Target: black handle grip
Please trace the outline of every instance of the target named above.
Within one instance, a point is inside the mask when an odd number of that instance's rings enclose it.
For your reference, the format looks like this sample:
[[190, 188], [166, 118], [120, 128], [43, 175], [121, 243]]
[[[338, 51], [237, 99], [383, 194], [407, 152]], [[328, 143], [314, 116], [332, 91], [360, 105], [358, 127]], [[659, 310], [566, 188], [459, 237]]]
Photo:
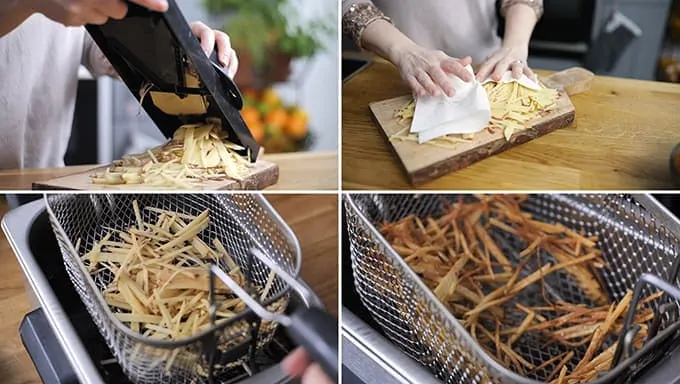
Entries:
[[338, 323], [335, 318], [323, 310], [318, 308], [310, 308], [295, 312], [291, 317], [292, 323], [287, 329], [290, 336], [295, 342], [303, 347], [309, 355], [311, 359], [320, 364], [325, 373], [337, 384], [338, 378]]
[[243, 107], [243, 102], [242, 95], [239, 89], [232, 79], [229, 76], [225, 69], [221, 65], [217, 57], [217, 47], [216, 45], [210, 57], [212, 64], [219, 76], [221, 81], [227, 90], [228, 92], [227, 96], [229, 101], [236, 109], [241, 110]]

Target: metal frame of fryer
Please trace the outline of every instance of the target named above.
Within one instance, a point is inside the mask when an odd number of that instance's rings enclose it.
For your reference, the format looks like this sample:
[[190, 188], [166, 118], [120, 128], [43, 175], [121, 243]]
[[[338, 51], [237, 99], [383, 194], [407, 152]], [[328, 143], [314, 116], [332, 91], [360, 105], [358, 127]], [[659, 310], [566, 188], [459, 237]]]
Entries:
[[[417, 286], [419, 291], [424, 293], [426, 302], [438, 317], [437, 319], [444, 322], [447, 328], [455, 330], [460, 343], [472, 349], [459, 351], [468, 358], [472, 368], [485, 369], [492, 378], [510, 382], [527, 384], [540, 382], [522, 376], [504, 367], [486, 353], [473, 347], [476, 343], [458, 321], [444, 307], [405, 262], [392, 248], [359, 207], [353, 196], [363, 196], [363, 194], [346, 194], [343, 199], [348, 211], [366, 225], [372, 239], [383, 249], [393, 254], [389, 257], [391, 263], [396, 263], [401, 271]], [[627, 356], [603, 376], [596, 379], [594, 383], [607, 383], [625, 374], [632, 375], [649, 367], [630, 367], [642, 357], [659, 352], [660, 348], [673, 339], [680, 330], [680, 321], [677, 321], [659, 333], [632, 356]], [[640, 204], [639, 208], [657, 214], [661, 219], [658, 223], [680, 234], [680, 221], [670, 214], [668, 210], [648, 195], [638, 194], [631, 196]], [[677, 258], [668, 272], [670, 276], [662, 276], [663, 279], [671, 278], [680, 268], [680, 258]]]
[[[215, 333], [227, 331], [232, 327], [237, 326], [239, 322], [248, 321], [256, 316], [252, 310], [248, 308], [226, 321], [215, 324], [201, 332], [180, 340], [161, 340], [153, 339], [135, 332], [114, 316], [113, 312], [104, 299], [99, 288], [79, 258], [72, 241], [57, 218], [55, 211], [58, 199], [62, 195], [45, 195], [44, 199], [47, 211], [60, 247], [69, 276], [81, 299], [85, 304], [112, 352], [117, 356], [131, 348], [126, 342], [136, 343], [147, 347], [167, 350], [186, 347], [198, 343], [214, 340]], [[295, 257], [292, 273], [297, 277], [301, 266], [301, 252], [299, 243], [293, 231], [268, 201], [260, 194], [243, 194], [257, 203], [268, 213], [270, 218], [277, 224], [283, 235], [292, 244]], [[121, 363], [128, 378], [135, 373], [144, 372], [140, 367], [147, 360], [141, 359], [128, 359]], [[256, 340], [245, 340], [226, 351], [223, 355], [237, 355], [250, 352], [241, 350]], [[285, 285], [281, 291], [264, 301], [263, 305], [267, 306], [285, 298], [291, 288]], [[106, 199], [108, 195], [96, 194], [88, 196]], [[172, 194], [177, 197], [187, 198], [191, 195], [179, 194]], [[241, 223], [246, 233], [251, 231], [245, 223]], [[85, 302], [89, 299], [95, 304], [91, 307]], [[263, 244], [256, 240], [257, 245], [266, 249]], [[104, 324], [111, 327], [104, 332]], [[69, 194], [69, 198], [77, 197]], [[79, 290], [79, 284], [84, 291]], [[226, 204], [223, 200], [219, 204]], [[90, 292], [95, 293], [87, 297]], [[212, 376], [212, 369], [208, 373]], [[140, 372], [135, 371], [136, 367]]]
[[[43, 310], [53, 332], [79, 380], [84, 383], [105, 384], [102, 378], [76, 332], [71, 321], [64, 312], [56, 293], [52, 289], [46, 277], [35, 258], [30, 252], [29, 237], [29, 229], [35, 221], [45, 210], [44, 200], [38, 200], [9, 212], [2, 220], [1, 226], [12, 249], [16, 256], [31, 292]], [[278, 364], [264, 370], [253, 376], [240, 382], [242, 384], [253, 384], [265, 382], [282, 384], [290, 382], [290, 378], [287, 377]], [[301, 297], [303, 304], [310, 307], [324, 308], [317, 294], [313, 294], [309, 303]], [[299, 278], [301, 284], [307, 284]], [[53, 257], [61, 257], [58, 253]]]

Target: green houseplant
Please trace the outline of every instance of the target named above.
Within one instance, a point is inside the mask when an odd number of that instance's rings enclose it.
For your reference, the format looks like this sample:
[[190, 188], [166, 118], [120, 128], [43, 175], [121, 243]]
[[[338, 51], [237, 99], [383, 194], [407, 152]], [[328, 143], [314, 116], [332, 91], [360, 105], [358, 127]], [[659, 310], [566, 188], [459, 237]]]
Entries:
[[294, 8], [289, 5], [289, 0], [203, 0], [204, 7], [212, 14], [225, 15], [223, 30], [230, 35], [233, 47], [237, 50], [241, 64], [235, 80], [242, 88], [264, 88], [275, 82], [285, 81], [290, 74], [290, 65], [293, 58], [311, 57], [324, 48], [323, 39], [334, 31], [334, 23], [332, 19], [318, 19], [303, 24]]

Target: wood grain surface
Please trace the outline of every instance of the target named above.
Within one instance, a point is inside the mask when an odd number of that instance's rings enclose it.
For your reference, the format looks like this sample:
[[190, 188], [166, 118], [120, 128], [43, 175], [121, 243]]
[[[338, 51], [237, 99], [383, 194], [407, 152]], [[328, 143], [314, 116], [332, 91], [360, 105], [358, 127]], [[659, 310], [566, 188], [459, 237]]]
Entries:
[[[195, 190], [261, 190], [276, 184], [279, 178], [279, 169], [277, 165], [273, 163], [265, 161], [257, 161], [250, 170], [250, 174], [242, 180], [213, 180], [200, 182]], [[64, 176], [44, 181], [38, 181], [32, 184], [32, 189], [37, 190], [69, 190], [92, 191], [107, 191], [120, 189], [137, 191], [149, 189], [142, 184], [134, 184], [121, 186], [100, 184], [93, 184], [90, 179], [93, 174], [106, 172], [108, 166], [91, 168], [85, 171]]]
[[[305, 191], [309, 190], [330, 191], [338, 191], [338, 152], [332, 152], [306, 152], [283, 154], [267, 154], [263, 155], [263, 159], [279, 166], [279, 182], [265, 190]], [[0, 190], [31, 190], [34, 183], [89, 171], [98, 166], [92, 165], [44, 169], [0, 170]]]
[[[669, 160], [672, 149], [680, 140], [680, 120], [677, 115], [680, 104], [680, 85], [597, 76], [587, 91], [570, 97], [576, 109], [575, 122], [571, 125], [423, 185], [421, 189], [458, 190], [657, 190], [673, 188]], [[365, 189], [390, 190], [413, 189], [390, 148], [372, 120], [369, 103], [409, 94], [409, 89], [393, 66], [382, 61], [376, 61], [343, 85], [342, 160], [343, 190]], [[536, 71], [542, 75], [548, 75], [546, 71]]]
[[411, 141], [389, 141], [389, 138], [405, 128], [405, 123], [400, 122], [395, 116], [396, 111], [413, 99], [410, 95], [390, 99], [369, 104], [370, 110], [379, 129], [396, 155], [410, 182], [415, 185], [421, 185], [445, 175], [469, 166], [476, 162], [569, 125], [574, 121], [574, 108], [567, 94], [561, 91], [559, 97], [553, 109], [539, 117], [526, 124], [526, 130], [515, 132], [507, 141], [502, 130], [497, 130], [492, 133], [485, 129], [477, 134], [468, 142], [457, 143], [455, 148], [445, 148], [427, 144], [421, 144]]
[[[273, 195], [266, 195], [270, 202], [292, 229], [300, 242], [302, 253], [302, 265], [301, 276], [321, 298], [328, 311], [337, 317], [338, 311], [338, 269], [337, 265], [338, 255], [338, 199], [336, 194], [312, 195]], [[0, 380], [3, 384], [37, 384], [41, 382], [30, 358], [24, 349], [18, 334], [19, 325], [24, 315], [31, 310], [31, 299], [25, 290], [23, 273], [2, 231], [0, 231], [0, 262], [3, 266], [0, 270], [0, 336], [3, 342], [0, 348]], [[0, 215], [4, 215], [9, 209], [3, 197], [0, 201]]]
[[322, 299], [327, 310], [334, 315], [338, 315], [338, 267], [339, 245], [338, 210], [338, 194], [306, 195], [285, 195], [267, 194], [267, 198], [284, 220], [292, 229], [301, 245], [302, 261], [301, 276]]

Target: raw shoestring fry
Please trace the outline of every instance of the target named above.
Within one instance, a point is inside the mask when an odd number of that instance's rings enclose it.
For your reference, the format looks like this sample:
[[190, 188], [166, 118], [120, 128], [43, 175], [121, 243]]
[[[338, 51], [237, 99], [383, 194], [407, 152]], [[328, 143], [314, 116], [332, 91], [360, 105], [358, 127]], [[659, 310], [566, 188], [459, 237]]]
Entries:
[[[477, 201], [449, 203], [441, 216], [420, 218], [411, 214], [398, 221], [382, 223], [380, 231], [393, 248], [489, 354], [500, 363], [519, 374], [554, 383], [580, 383], [595, 379], [597, 375], [610, 369], [616, 347], [612, 339], [623, 331], [624, 318], [631, 304], [632, 290], [616, 303], [609, 300], [598, 277], [597, 270], [608, 267], [602, 259], [596, 236], [587, 236], [561, 225], [541, 221], [519, 208], [527, 196], [513, 195], [477, 196]], [[571, 279], [590, 303], [572, 303], [551, 298], [546, 291], [545, 279], [561, 273], [560, 279]], [[634, 346], [639, 349], [647, 334], [647, 323], [654, 318], [648, 303], [659, 298], [664, 292], [658, 292], [641, 300], [633, 322], [641, 327], [635, 338]], [[549, 352], [551, 344], [559, 346], [561, 353], [534, 365], [518, 353], [526, 343], [536, 343], [538, 338], [546, 344], [534, 346]], [[526, 245], [519, 255], [519, 265], [512, 265], [497, 239], [499, 235], [511, 237]], [[540, 287], [541, 306], [522, 305], [527, 289]], [[555, 264], [547, 262], [545, 255], [551, 256]]]
[[[515, 82], [503, 83], [490, 82], [483, 85], [487, 93], [491, 109], [491, 120], [485, 129], [492, 133], [501, 130], [508, 142], [514, 133], [530, 128], [528, 123], [554, 107], [558, 98], [558, 91], [542, 86], [538, 91], [523, 86]], [[395, 116], [400, 122], [407, 123], [406, 127], [390, 137], [390, 141], [407, 141], [418, 142], [417, 133], [409, 133], [410, 127], [415, 111], [416, 100], [412, 100], [397, 111]], [[425, 144], [448, 148], [453, 148], [461, 142], [468, 142], [475, 138], [475, 134], [451, 134], [428, 141]]]
[[210, 119], [204, 124], [188, 124], [181, 127], [174, 133], [173, 139], [167, 143], [141, 154], [124, 156], [121, 160], [115, 161], [106, 171], [92, 175], [91, 180], [95, 184], [122, 186], [127, 185], [144, 185], [144, 187], [170, 189], [190, 189], [200, 187], [200, 182], [211, 180], [224, 180], [229, 179], [242, 180], [249, 174], [250, 166], [248, 159], [251, 154], [246, 157], [239, 154], [244, 148], [229, 141], [227, 133], [221, 129], [221, 121], [217, 119]]
[[[178, 340], [190, 337], [211, 327], [209, 292], [209, 264], [223, 262], [229, 275], [240, 285], [246, 288], [246, 277], [218, 239], [212, 240], [212, 246], [204, 242], [198, 235], [209, 226], [209, 211], [205, 210], [198, 216], [191, 216], [150, 207], [142, 209], [156, 215], [156, 220], [145, 221], [136, 199], [132, 207], [137, 222], [126, 231], [104, 228], [107, 232], [81, 258], [93, 278], [107, 270], [113, 276], [102, 293], [105, 300], [117, 318], [132, 330], [152, 339], [165, 340]], [[216, 324], [230, 319], [246, 309], [246, 304], [218, 279], [215, 282], [215, 302], [219, 304], [216, 314]], [[275, 275], [272, 270], [265, 285], [252, 287], [261, 301], [267, 298], [274, 282]], [[168, 351], [166, 370], [170, 368], [182, 348]], [[261, 326], [262, 331], [271, 326], [270, 322], [262, 321]], [[243, 334], [248, 332], [247, 324], [243, 324]], [[281, 303], [274, 303], [272, 307], [277, 307]], [[280, 308], [270, 308], [276, 312]]]

